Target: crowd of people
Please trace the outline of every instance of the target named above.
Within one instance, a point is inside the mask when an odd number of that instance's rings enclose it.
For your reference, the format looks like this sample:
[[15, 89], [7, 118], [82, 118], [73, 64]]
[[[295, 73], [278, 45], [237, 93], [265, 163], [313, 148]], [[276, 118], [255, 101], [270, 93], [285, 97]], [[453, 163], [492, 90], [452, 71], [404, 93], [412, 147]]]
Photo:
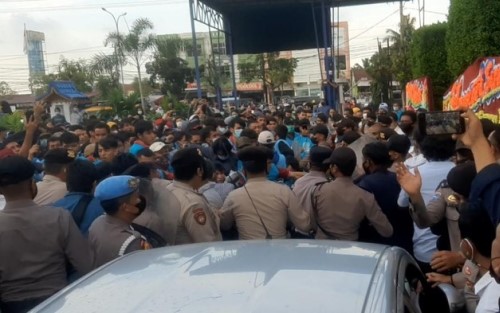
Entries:
[[70, 126], [59, 112], [51, 118], [46, 116], [46, 106], [39, 104], [26, 114], [24, 131], [12, 134], [0, 128], [0, 307], [2, 313], [25, 312], [43, 301], [78, 277], [129, 252], [174, 245], [227, 240], [306, 238], [370, 242], [401, 247], [413, 256], [432, 285], [451, 284], [466, 295], [468, 312], [498, 312], [500, 291], [500, 229], [496, 231], [500, 216], [500, 128], [489, 121], [479, 119], [471, 112], [465, 113], [467, 129], [463, 135], [423, 135], [417, 126], [417, 112], [402, 110], [401, 105], [347, 106], [340, 112], [304, 105], [257, 106], [251, 103], [244, 107], [228, 106], [219, 111], [202, 98], [191, 102], [192, 116], [181, 117], [170, 111], [151, 121], [138, 116], [108, 121], [92, 118]]

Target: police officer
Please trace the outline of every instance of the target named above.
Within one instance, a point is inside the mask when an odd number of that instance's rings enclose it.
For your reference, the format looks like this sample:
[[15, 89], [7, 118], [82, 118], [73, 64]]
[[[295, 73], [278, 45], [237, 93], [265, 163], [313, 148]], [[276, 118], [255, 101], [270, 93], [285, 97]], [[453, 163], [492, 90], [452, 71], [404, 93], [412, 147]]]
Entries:
[[358, 240], [360, 224], [366, 217], [380, 235], [384, 237], [390, 237], [393, 233], [393, 228], [386, 216], [381, 210], [372, 194], [360, 188], [354, 184], [351, 177], [356, 167], [357, 162], [355, 152], [351, 149], [346, 147], [342, 147], [334, 150], [329, 158], [323, 162], [330, 166], [330, 173], [336, 180], [318, 186], [313, 192], [313, 213], [316, 219], [318, 228], [316, 236], [316, 239], [325, 239]]
[[139, 179], [127, 175], [109, 177], [97, 185], [95, 192], [95, 196], [100, 202], [106, 214], [99, 217], [93, 222], [89, 230], [89, 238], [90, 244], [95, 254], [96, 266], [100, 266], [118, 257], [133, 251], [150, 249], [151, 245], [142, 235], [131, 226], [132, 222], [142, 213], [145, 207], [142, 202], [139, 193]]
[[6, 206], [0, 213], [0, 307], [1, 313], [20, 312], [26, 312], [66, 286], [67, 282], [66, 262], [69, 261], [74, 268], [81, 274], [85, 274], [91, 270], [93, 261], [89, 246], [76, 225], [70, 213], [64, 209], [37, 205], [33, 200], [37, 192], [33, 179], [35, 169], [31, 162], [22, 157], [12, 156], [0, 160], [0, 194], [4, 194], [6, 201]]
[[230, 229], [235, 222], [239, 234], [239, 238], [244, 240], [259, 239], [280, 239], [287, 237], [286, 223], [290, 220], [295, 227], [305, 234], [309, 233], [310, 227], [310, 215], [300, 207], [298, 200], [294, 193], [285, 185], [269, 181], [266, 177], [273, 158], [273, 151], [265, 147], [259, 147], [247, 147], [238, 152], [238, 158], [242, 162], [247, 181], [246, 185], [231, 192], [226, 199], [221, 210], [221, 224], [223, 229]]
[[67, 179], [67, 171], [69, 164], [73, 162], [75, 158], [75, 152], [61, 148], [54, 149], [47, 152], [44, 157], [44, 176], [42, 181], [37, 184], [38, 192], [34, 200], [38, 205], [47, 205], [52, 204], [61, 199], [66, 195], [67, 191], [66, 181]]
[[218, 241], [222, 240], [219, 225], [219, 218], [209, 207], [207, 200], [198, 191], [208, 177], [207, 161], [203, 157], [200, 149], [193, 147], [177, 151], [173, 157], [171, 163], [174, 173], [174, 182], [166, 187], [165, 197], [167, 201], [162, 209], [158, 210], [158, 214], [165, 225], [164, 227], [167, 234], [165, 238], [170, 245], [174, 245], [203, 242]]
[[[298, 198], [300, 207], [304, 209], [308, 214], [312, 214], [312, 201], [311, 196], [314, 189], [320, 184], [328, 182], [328, 179], [326, 175], [329, 165], [322, 162], [329, 158], [332, 152], [332, 149], [322, 146], [316, 146], [311, 149], [309, 157], [310, 171], [304, 176], [298, 179], [294, 184], [293, 191]], [[311, 215], [311, 219], [314, 219], [314, 215]], [[313, 225], [316, 224], [314, 220]]]

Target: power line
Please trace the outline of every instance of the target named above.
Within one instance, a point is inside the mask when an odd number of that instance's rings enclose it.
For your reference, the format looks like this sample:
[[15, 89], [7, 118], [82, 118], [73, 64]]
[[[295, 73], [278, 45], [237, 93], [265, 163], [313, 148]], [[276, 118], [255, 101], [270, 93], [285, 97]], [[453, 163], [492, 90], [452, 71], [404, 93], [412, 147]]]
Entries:
[[[0, 10], [0, 14], [26, 13], [45, 12], [50, 11], [85, 10], [89, 10], [101, 8], [104, 5], [102, 4], [97, 4], [74, 6], [61, 6], [27, 7], [22, 7], [14, 9]], [[109, 3], [103, 4], [108, 8], [114, 8], [148, 6], [171, 5], [181, 4], [185, 4], [185, 1], [177, 0], [153, 0], [151, 1], [123, 2], [115, 3]]]

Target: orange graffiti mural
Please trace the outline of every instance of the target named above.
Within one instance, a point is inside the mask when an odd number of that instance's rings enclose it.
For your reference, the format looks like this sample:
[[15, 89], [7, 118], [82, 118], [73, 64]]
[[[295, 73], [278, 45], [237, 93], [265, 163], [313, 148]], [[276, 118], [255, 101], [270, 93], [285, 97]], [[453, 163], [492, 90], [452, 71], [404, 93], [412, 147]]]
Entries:
[[486, 58], [481, 58], [477, 60], [456, 80], [444, 96], [443, 106], [444, 110], [464, 110], [471, 109], [479, 115], [492, 120], [498, 123], [500, 111], [500, 57], [490, 57]]

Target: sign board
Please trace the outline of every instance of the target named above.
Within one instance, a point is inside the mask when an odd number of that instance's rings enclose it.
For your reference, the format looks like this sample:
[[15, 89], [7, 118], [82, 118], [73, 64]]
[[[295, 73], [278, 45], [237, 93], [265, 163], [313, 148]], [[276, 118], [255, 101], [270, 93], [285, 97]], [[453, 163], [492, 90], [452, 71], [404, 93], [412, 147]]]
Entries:
[[470, 109], [477, 113], [480, 117], [489, 119], [496, 123], [500, 123], [500, 57], [488, 57], [476, 60], [472, 65], [467, 68], [463, 74], [459, 76], [446, 93], [443, 100], [443, 110], [466, 110]]
[[432, 110], [433, 106], [432, 90], [431, 86], [431, 82], [430, 78], [426, 77], [422, 77], [414, 80], [406, 84], [406, 103], [405, 105], [407, 110], [417, 111], [419, 109], [424, 109], [428, 111]]

